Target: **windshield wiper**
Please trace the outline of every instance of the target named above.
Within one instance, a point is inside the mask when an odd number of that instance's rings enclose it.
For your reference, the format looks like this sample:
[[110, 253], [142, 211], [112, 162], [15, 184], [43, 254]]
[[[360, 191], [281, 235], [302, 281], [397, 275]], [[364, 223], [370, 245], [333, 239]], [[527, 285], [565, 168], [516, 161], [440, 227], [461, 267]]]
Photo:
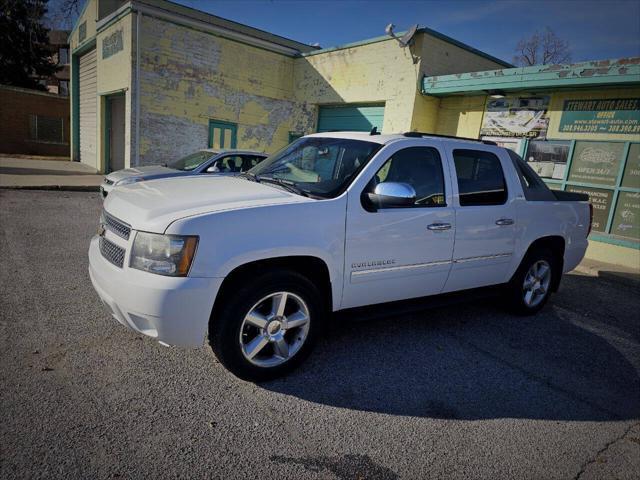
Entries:
[[255, 182], [260, 183], [260, 179], [254, 174], [249, 172], [244, 172], [237, 176], [240, 178], [244, 178]]
[[287, 190], [291, 192], [305, 197], [309, 197], [309, 194], [305, 191], [296, 186], [293, 182], [287, 181], [279, 178], [271, 177], [259, 176], [261, 177], [255, 177], [257, 182], [263, 182], [270, 183], [284, 187]]

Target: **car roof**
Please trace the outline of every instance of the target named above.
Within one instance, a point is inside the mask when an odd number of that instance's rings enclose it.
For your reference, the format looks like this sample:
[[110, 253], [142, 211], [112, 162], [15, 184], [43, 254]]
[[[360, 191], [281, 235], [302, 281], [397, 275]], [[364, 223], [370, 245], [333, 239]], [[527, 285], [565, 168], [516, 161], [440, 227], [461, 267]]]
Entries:
[[308, 135], [308, 137], [331, 138], [340, 138], [367, 141], [384, 145], [399, 140], [408, 140], [418, 138], [424, 138], [438, 141], [465, 142], [471, 144], [481, 144], [496, 145], [492, 142], [487, 142], [477, 139], [467, 138], [425, 133], [415, 132], [388, 134], [372, 134], [368, 132], [342, 131], [337, 132], [325, 132]]
[[214, 154], [227, 154], [231, 153], [240, 154], [248, 154], [252, 155], [269, 156], [264, 152], [260, 152], [251, 150], [231, 149], [224, 149], [207, 148], [199, 150], [201, 151], [208, 152]]

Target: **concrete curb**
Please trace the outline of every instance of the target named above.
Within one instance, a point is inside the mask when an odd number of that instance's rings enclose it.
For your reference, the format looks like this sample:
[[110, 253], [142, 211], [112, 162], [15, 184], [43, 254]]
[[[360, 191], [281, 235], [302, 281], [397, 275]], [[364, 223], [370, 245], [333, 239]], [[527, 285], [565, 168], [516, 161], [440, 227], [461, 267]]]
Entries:
[[34, 190], [57, 191], [72, 191], [95, 192], [99, 192], [100, 189], [99, 186], [89, 185], [36, 185], [22, 186], [4, 185], [0, 185], [0, 189], [15, 190]]
[[[630, 272], [615, 270], [615, 266], [610, 266], [606, 265], [596, 267], [580, 265], [574, 269], [574, 271], [583, 274], [600, 278], [616, 283], [636, 288], [640, 288], [640, 274]], [[607, 269], [607, 267], [612, 267], [611, 269]]]

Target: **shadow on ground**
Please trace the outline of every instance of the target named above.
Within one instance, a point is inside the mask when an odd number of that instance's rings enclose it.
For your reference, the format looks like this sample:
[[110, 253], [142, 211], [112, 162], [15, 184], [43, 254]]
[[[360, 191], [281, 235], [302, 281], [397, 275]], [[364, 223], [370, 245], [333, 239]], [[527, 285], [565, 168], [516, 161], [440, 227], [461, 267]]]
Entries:
[[[353, 322], [333, 326], [314, 354], [301, 369], [286, 378], [262, 384], [262, 388], [301, 398], [308, 401], [343, 408], [396, 415], [468, 420], [507, 418], [596, 421], [640, 419], [640, 383], [638, 372], [640, 361], [639, 286], [619, 285], [614, 289], [602, 287], [603, 278], [566, 275], [560, 291], [541, 313], [532, 317], [513, 316], [500, 309], [495, 299], [444, 307], [415, 314], [368, 322]], [[615, 298], [599, 298], [606, 295], [610, 296], [613, 289]]]

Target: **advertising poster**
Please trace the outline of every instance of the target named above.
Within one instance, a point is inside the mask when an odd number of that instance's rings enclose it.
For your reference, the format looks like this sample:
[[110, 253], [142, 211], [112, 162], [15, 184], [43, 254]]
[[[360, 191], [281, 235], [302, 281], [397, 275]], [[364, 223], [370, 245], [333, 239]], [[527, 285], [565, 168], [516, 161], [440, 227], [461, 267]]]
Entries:
[[612, 234], [631, 238], [636, 240], [640, 240], [640, 193], [636, 192], [621, 192], [619, 194], [615, 213], [611, 230]]
[[549, 119], [547, 112], [549, 103], [549, 95], [540, 97], [506, 97], [498, 99], [489, 99], [484, 114], [480, 135], [485, 136], [542, 139], [546, 138]]
[[592, 230], [595, 232], [605, 232], [613, 195], [613, 191], [603, 189], [587, 188], [571, 186], [567, 186], [567, 191], [588, 194], [593, 207], [593, 215]]
[[640, 189], [640, 144], [631, 144], [628, 156], [622, 183], [623, 187]]
[[575, 182], [608, 185], [613, 186], [616, 182], [625, 145], [621, 142], [576, 142], [569, 178], [570, 181]]

